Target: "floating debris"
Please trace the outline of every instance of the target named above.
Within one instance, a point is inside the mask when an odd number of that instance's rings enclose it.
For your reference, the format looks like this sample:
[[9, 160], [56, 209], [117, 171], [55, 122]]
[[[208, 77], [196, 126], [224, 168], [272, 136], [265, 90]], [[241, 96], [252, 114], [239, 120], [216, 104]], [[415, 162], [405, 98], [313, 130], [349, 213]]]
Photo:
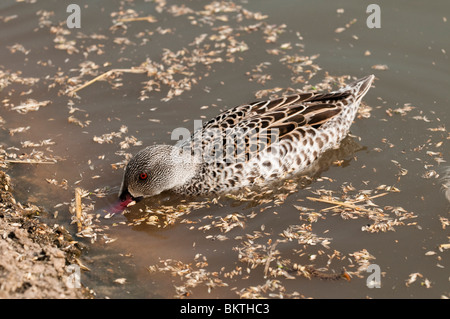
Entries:
[[21, 114], [25, 114], [31, 111], [38, 111], [40, 107], [42, 107], [46, 106], [52, 102], [48, 100], [39, 102], [33, 99], [29, 99], [17, 106], [11, 107], [11, 110], [14, 110]]
[[421, 286], [425, 286], [426, 288], [430, 288], [431, 286], [431, 282], [422, 275], [421, 273], [417, 272], [415, 273], [411, 273], [405, 283], [406, 286], [408, 287], [415, 282], [420, 278], [425, 278], [421, 280]]
[[[227, 245], [233, 266], [219, 265], [203, 254], [164, 260], [148, 267], [150, 277], [160, 272], [174, 279], [174, 295], [179, 298], [194, 296], [197, 291], [226, 287], [242, 298], [306, 298], [300, 292], [288, 291], [286, 282], [295, 279], [347, 279], [366, 276], [365, 271], [376, 258], [364, 248], [351, 254], [335, 251], [331, 228], [317, 233], [319, 223], [334, 218], [358, 221], [357, 229], [375, 235], [409, 226], [418, 226], [418, 214], [410, 211], [409, 203], [398, 203], [393, 195], [403, 189], [404, 182], [415, 174], [424, 178], [423, 183], [438, 184], [450, 201], [448, 183], [441, 182], [446, 142], [450, 137], [444, 124], [432, 111], [410, 103], [393, 104], [380, 98], [370, 106], [363, 103], [358, 110], [358, 118], [385, 121], [407, 121], [426, 126], [424, 135], [411, 140], [397, 153], [397, 135], [381, 136], [369, 152], [384, 152], [381, 164], [391, 169], [394, 180], [386, 180], [379, 184], [368, 181], [353, 179], [355, 187], [347, 183], [339, 185], [336, 180], [321, 173], [319, 177], [289, 178], [278, 183], [210, 198], [184, 199], [170, 205], [163, 201], [125, 212], [126, 221], [114, 222], [112, 213], [103, 215], [94, 210], [95, 198], [105, 197], [109, 191], [105, 188], [86, 190], [81, 187], [86, 181], [96, 183], [102, 179], [95, 160], [108, 159], [109, 163], [115, 162], [109, 156], [120, 157], [116, 163], [111, 164], [113, 169], [123, 168], [130, 158], [133, 148], [142, 144], [113, 112], [105, 118], [110, 122], [102, 132], [91, 113], [89, 93], [102, 85], [106, 93], [135, 94], [131, 99], [167, 102], [197, 89], [212, 94], [215, 86], [206, 79], [217, 70], [232, 65], [236, 68], [244, 67], [240, 75], [251, 82], [255, 98], [277, 97], [295, 92], [333, 90], [353, 80], [348, 75], [334, 76], [322, 70], [318, 63], [319, 55], [305, 53], [302, 35], [289, 29], [286, 24], [275, 24], [263, 13], [247, 10], [243, 4], [230, 1], [212, 1], [197, 10], [187, 4], [169, 4], [164, 0], [152, 1], [154, 16], [129, 8], [131, 2], [124, 2], [109, 15], [110, 23], [103, 31], [69, 30], [63, 21], [57, 21], [54, 11], [39, 10], [36, 14], [38, 21], [35, 31], [50, 35], [46, 47], [58, 55], [37, 60], [36, 65], [49, 71], [40, 78], [29, 77], [25, 71], [0, 68], [0, 86], [3, 109], [24, 114], [47, 110], [61, 104], [67, 113], [64, 118], [71, 131], [80, 132], [99, 149], [80, 180], [73, 182], [59, 175], [43, 175], [44, 185], [71, 194], [75, 191], [75, 199], [54, 205], [62, 216], [69, 206], [77, 236], [107, 244], [117, 241], [106, 233], [108, 229], [101, 217], [108, 218], [114, 227], [131, 227], [163, 230], [178, 224], [214, 245]], [[0, 124], [11, 137], [11, 145], [0, 145], [0, 167], [12, 164], [55, 164], [71, 154], [58, 156], [50, 147], [62, 141], [56, 137], [34, 136], [37, 128], [27, 121], [8, 125], [0, 116]], [[131, 61], [128, 52], [137, 52], [161, 38], [163, 43], [181, 34], [173, 25], [161, 23], [167, 18], [175, 17], [193, 30], [189, 37], [169, 47], [154, 46], [150, 55]], [[380, 169], [361, 162], [359, 154], [335, 158], [330, 164], [343, 169], [352, 161], [355, 168], [375, 172]], [[16, 60], [21, 57], [30, 61], [37, 51], [14, 41], [5, 46]], [[266, 216], [280, 218], [287, 212], [296, 217], [275, 231]], [[336, 30], [335, 38], [347, 36], [353, 42], [360, 37], [347, 33], [356, 20], [352, 20]], [[450, 244], [444, 243], [427, 250], [426, 256], [435, 256], [450, 248]], [[428, 288], [432, 283], [416, 272], [407, 281], [407, 286], [417, 281]], [[438, 226], [445, 230], [449, 225], [448, 216], [439, 216]], [[148, 123], [165, 123], [154, 111]], [[43, 94], [47, 90], [54, 96], [64, 101], [52, 102]], [[376, 64], [371, 67], [378, 71], [390, 70], [386, 64]], [[150, 105], [149, 111], [162, 110], [165, 103]], [[131, 282], [126, 278], [118, 278], [112, 281], [121, 285]], [[19, 16], [11, 15], [0, 19], [5, 24]], [[121, 53], [113, 61], [109, 53], [115, 50]], [[213, 104], [199, 108], [210, 111], [219, 105]], [[247, 59], [258, 49], [258, 60]], [[423, 170], [419, 171], [411, 162], [419, 162]], [[366, 58], [374, 52], [361, 50]], [[117, 119], [120, 128], [110, 128]], [[247, 278], [259, 279], [249, 285]], [[342, 8], [336, 11], [339, 16], [345, 13]], [[218, 209], [225, 205], [229, 208], [226, 212]], [[127, 77], [132, 78], [132, 91]], [[389, 157], [393, 154], [406, 156]]]
[[[312, 201], [316, 201], [334, 205], [335, 206], [323, 209], [320, 211], [326, 211], [331, 210], [345, 219], [354, 219], [362, 217], [367, 218], [373, 222], [373, 224], [364, 226], [360, 230], [373, 233], [391, 231], [395, 230], [394, 226], [413, 225], [417, 223], [412, 221], [405, 224], [406, 220], [418, 218], [414, 213], [408, 212], [401, 207], [385, 206], [384, 209], [379, 208], [372, 200], [390, 194], [386, 192], [368, 196], [371, 192], [367, 193], [360, 190], [360, 194], [355, 195], [355, 197], [350, 199], [346, 193], [345, 195], [346, 201], [338, 200], [328, 195], [323, 196], [320, 198], [308, 197], [306, 198]], [[316, 221], [323, 215], [315, 212], [305, 212], [301, 215], [307, 215], [307, 220]], [[399, 190], [382, 185], [377, 190], [388, 190], [396, 192]], [[359, 203], [365, 202], [364, 206]], [[371, 206], [371, 208], [367, 208], [367, 206]], [[391, 210], [391, 214], [387, 213]]]
[[208, 265], [206, 257], [198, 253], [194, 258], [194, 263], [185, 263], [172, 259], [160, 260], [160, 265], [153, 265], [148, 267], [148, 270], [151, 274], [157, 272], [168, 272], [179, 278], [180, 284], [175, 286], [176, 293], [175, 297], [180, 298], [186, 297], [192, 294], [192, 290], [193, 288], [205, 286], [210, 294], [212, 289], [219, 287], [229, 286], [219, 278], [219, 274], [216, 272], [209, 272], [204, 268]]
[[390, 68], [387, 65], [383, 64], [376, 64], [378, 65], [373, 65], [371, 68], [375, 70], [380, 70], [382, 71], [387, 70]]
[[81, 201], [82, 191], [80, 188], [76, 188], [75, 191], [75, 213], [76, 221], [78, 229], [78, 233], [82, 231], [82, 221], [81, 223], [82, 215], [82, 206]]
[[[99, 238], [99, 234], [103, 234], [105, 230], [101, 225], [99, 220], [100, 214], [94, 212], [94, 205], [90, 196], [95, 194], [83, 189], [79, 187], [75, 189], [75, 199], [71, 202], [69, 210], [72, 214], [72, 223], [77, 224], [77, 231], [76, 236], [87, 238], [93, 243]], [[103, 236], [106, 240], [110, 240], [107, 236]], [[85, 201], [90, 201], [90, 203], [86, 204]]]

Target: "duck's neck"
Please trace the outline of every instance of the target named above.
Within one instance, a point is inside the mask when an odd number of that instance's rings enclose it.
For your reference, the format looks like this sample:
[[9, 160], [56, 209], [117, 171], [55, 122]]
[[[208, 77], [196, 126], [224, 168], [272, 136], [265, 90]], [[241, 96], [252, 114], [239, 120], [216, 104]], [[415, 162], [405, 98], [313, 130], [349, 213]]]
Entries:
[[173, 166], [174, 181], [176, 181], [173, 186], [173, 188], [183, 187], [182, 186], [188, 183], [197, 175], [201, 165], [200, 161], [195, 157], [190, 154], [192, 152], [184, 151], [180, 148], [176, 146], [171, 146], [171, 162]]

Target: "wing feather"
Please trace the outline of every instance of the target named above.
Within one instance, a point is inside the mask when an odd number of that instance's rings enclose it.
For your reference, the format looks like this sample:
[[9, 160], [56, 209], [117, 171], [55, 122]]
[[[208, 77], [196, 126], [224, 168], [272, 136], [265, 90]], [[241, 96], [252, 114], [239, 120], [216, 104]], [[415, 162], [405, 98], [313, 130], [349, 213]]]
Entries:
[[[205, 138], [205, 132], [214, 129], [220, 129], [222, 139], [218, 144], [229, 145], [226, 141], [234, 138], [235, 152], [245, 152], [246, 160], [257, 153], [263, 151], [278, 139], [289, 138], [294, 131], [301, 131], [308, 126], [316, 129], [339, 114], [346, 103], [341, 103], [352, 94], [348, 90], [328, 93], [304, 93], [281, 97], [276, 99], [264, 101], [258, 101], [248, 104], [241, 105], [223, 112], [205, 124], [200, 131], [193, 133], [192, 140], [201, 140], [202, 146], [210, 151], [216, 144], [213, 138]], [[249, 144], [255, 139], [263, 140], [256, 148]], [[273, 139], [273, 131], [278, 133], [277, 139]], [[238, 139], [246, 145], [239, 145]]]

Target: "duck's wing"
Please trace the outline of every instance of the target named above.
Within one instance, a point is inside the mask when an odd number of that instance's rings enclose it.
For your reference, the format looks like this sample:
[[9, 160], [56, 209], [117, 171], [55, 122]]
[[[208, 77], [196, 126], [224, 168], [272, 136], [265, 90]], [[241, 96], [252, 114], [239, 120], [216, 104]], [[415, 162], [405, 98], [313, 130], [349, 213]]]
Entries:
[[249, 104], [241, 105], [223, 112], [203, 125], [202, 130], [217, 128], [224, 129], [239, 127], [244, 127], [248, 123], [256, 123], [261, 122], [261, 127], [267, 127], [268, 124], [272, 125], [280, 125], [283, 123], [297, 123], [297, 125], [318, 125], [324, 123], [339, 113], [342, 107], [338, 102], [344, 100], [351, 94], [348, 90], [344, 92], [318, 93], [304, 93], [286, 96], [271, 100], [253, 102]]
[[227, 148], [233, 147], [232, 153], [244, 154], [247, 159], [271, 145], [275, 141], [290, 137], [294, 131], [299, 131], [303, 128], [310, 127], [318, 128], [340, 113], [342, 109], [346, 104], [351, 91], [339, 91], [328, 93], [305, 93], [292, 95], [266, 101], [260, 101], [235, 107], [220, 114], [205, 124], [201, 130], [194, 134], [193, 139], [197, 141], [201, 140], [201, 144], [208, 154], [214, 154], [214, 149], [221, 149], [226, 152]]

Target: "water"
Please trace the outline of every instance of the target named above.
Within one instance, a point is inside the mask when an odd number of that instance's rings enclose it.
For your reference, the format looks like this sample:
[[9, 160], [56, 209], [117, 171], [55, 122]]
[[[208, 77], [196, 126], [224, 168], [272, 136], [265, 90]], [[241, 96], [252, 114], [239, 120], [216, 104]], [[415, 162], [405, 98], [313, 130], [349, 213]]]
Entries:
[[[369, 29], [366, 24], [368, 2], [334, 1], [250, 1], [227, 3], [213, 13], [208, 1], [138, 2], [105, 1], [81, 2], [81, 28], [65, 34], [66, 3], [53, 1], [38, 2], [33, 4], [4, 1], [0, 6], [2, 72], [21, 72], [20, 78], [33, 77], [40, 80], [31, 86], [12, 82], [1, 91], [3, 127], [1, 134], [3, 150], [11, 154], [32, 154], [33, 149], [42, 151], [44, 157], [57, 157], [57, 164], [11, 164], [7, 170], [15, 182], [15, 194], [19, 200], [32, 202], [49, 210], [43, 221], [64, 225], [75, 235], [76, 225], [70, 223], [69, 203], [73, 200], [75, 186], [91, 191], [105, 188], [106, 197], [86, 196], [82, 201], [100, 211], [115, 201], [123, 170], [111, 166], [125, 160], [123, 153], [135, 153], [143, 146], [155, 143], [171, 143], [170, 134], [174, 128], [185, 127], [192, 131], [196, 119], [207, 120], [228, 107], [255, 100], [256, 91], [280, 87], [279, 94], [289, 87], [317, 86], [327, 73], [334, 76], [349, 75], [359, 77], [373, 73], [378, 79], [363, 101], [372, 108], [370, 117], [357, 119], [351, 129], [351, 135], [339, 151], [330, 152], [310, 180], [295, 179], [299, 186], [271, 185], [275, 193], [261, 196], [257, 201], [241, 202], [222, 196], [219, 201], [191, 211], [164, 227], [164, 216], [157, 214], [160, 227], [136, 222], [149, 214], [142, 212], [148, 205], [154, 212], [162, 205], [176, 208], [184, 199], [160, 197], [139, 203], [126, 214], [105, 219], [103, 213], [94, 223], [98, 233], [94, 244], [87, 238], [75, 237], [87, 246], [82, 261], [90, 270], [82, 273], [82, 282], [96, 291], [98, 297], [124, 298], [236, 298], [240, 296], [338, 298], [438, 298], [449, 295], [449, 252], [439, 246], [448, 243], [448, 203], [442, 190], [442, 177], [448, 164], [448, 120], [449, 31], [448, 2], [438, 1], [426, 6], [420, 1], [399, 1], [381, 4], [381, 29]], [[191, 88], [165, 102], [170, 86], [162, 84], [160, 89], [142, 93], [143, 83], [152, 78], [142, 74], [124, 74], [109, 81], [99, 81], [77, 92], [79, 99], [64, 93], [80, 74], [80, 63], [92, 60], [98, 67], [78, 80], [81, 84], [111, 69], [136, 67], [148, 59], [167, 68], [176, 62], [187, 68], [173, 75], [173, 80], [190, 79]], [[329, 190], [335, 198], [369, 191], [373, 194], [389, 193], [372, 201], [394, 220], [404, 212], [416, 215], [391, 231], [370, 233], [360, 229], [374, 221], [364, 217], [344, 219], [337, 214], [321, 210], [331, 205], [308, 200]], [[306, 279], [295, 272], [281, 273], [295, 264], [311, 265], [327, 274], [356, 271], [359, 265], [354, 254], [365, 250], [375, 258], [367, 261], [381, 267], [381, 288], [367, 288], [366, 281], [370, 273], [364, 271], [350, 280]], [[133, 9], [138, 17], [153, 16], [158, 22], [135, 21], [123, 23], [125, 27], [113, 28], [117, 12]], [[36, 111], [20, 114], [12, 109], [29, 99], [52, 102]], [[295, 73], [290, 64], [279, 60], [296, 54], [305, 57], [318, 56]], [[313, 234], [319, 238], [316, 245], [299, 243], [297, 238], [289, 241], [281, 234], [289, 229], [296, 234]], [[322, 215], [316, 222], [309, 223], [294, 205], [304, 207]], [[117, 132], [111, 143], [98, 144], [93, 139], [112, 132]], [[133, 136], [143, 144], [121, 149], [120, 143]], [[278, 275], [265, 277], [268, 256], [273, 257], [268, 266], [279, 270]], [[245, 257], [252, 251], [262, 261], [254, 267]], [[55, 144], [25, 147], [24, 142], [40, 143], [48, 138]], [[198, 62], [195, 48], [211, 53]], [[10, 129], [30, 126], [24, 133], [9, 134]], [[248, 12], [259, 12], [267, 18], [259, 20], [261, 16], [247, 17]], [[304, 83], [291, 82], [296, 76], [303, 76]], [[237, 226], [225, 233], [225, 222]], [[164, 49], [182, 53], [175, 57], [167, 54]], [[81, 126], [67, 120], [71, 116], [81, 121]], [[193, 11], [181, 15], [182, 4]], [[162, 69], [153, 79], [163, 81]], [[377, 65], [387, 65], [387, 70], [373, 69]], [[25, 52], [17, 51], [15, 44], [23, 45]], [[416, 282], [406, 283], [417, 272]], [[203, 62], [214, 57], [221, 61]], [[340, 34], [334, 30], [346, 27]], [[171, 59], [165, 65], [163, 56]]]

